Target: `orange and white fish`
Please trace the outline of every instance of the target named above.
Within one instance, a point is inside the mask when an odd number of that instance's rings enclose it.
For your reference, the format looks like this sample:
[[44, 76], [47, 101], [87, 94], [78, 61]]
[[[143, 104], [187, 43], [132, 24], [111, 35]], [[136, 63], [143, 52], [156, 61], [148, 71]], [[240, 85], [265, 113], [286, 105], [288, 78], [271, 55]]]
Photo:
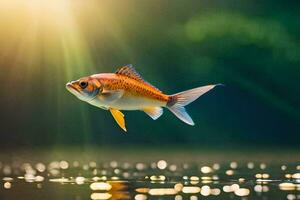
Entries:
[[154, 120], [158, 119], [163, 113], [163, 107], [167, 108], [181, 120], [190, 125], [195, 125], [192, 119], [186, 111], [184, 106], [189, 104], [205, 93], [214, 88], [217, 84], [199, 87], [175, 94], [171, 95], [166, 95], [158, 89], [147, 82], [141, 77], [131, 65], [127, 65], [118, 69], [115, 73], [104, 73], [96, 74], [86, 77], [81, 78], [78, 80], [67, 83], [66, 88], [79, 99], [97, 107], [110, 111], [112, 115], [120, 127], [126, 132], [124, 114], [119, 110], [139, 110], [143, 111], [147, 114]]

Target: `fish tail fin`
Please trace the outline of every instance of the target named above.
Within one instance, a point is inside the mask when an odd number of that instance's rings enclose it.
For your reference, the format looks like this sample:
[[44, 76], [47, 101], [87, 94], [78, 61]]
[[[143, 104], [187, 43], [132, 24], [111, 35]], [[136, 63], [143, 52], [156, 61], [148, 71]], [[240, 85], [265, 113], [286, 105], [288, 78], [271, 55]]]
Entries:
[[170, 99], [167, 104], [167, 108], [175, 115], [181, 120], [186, 123], [193, 126], [194, 124], [193, 120], [192, 119], [187, 112], [184, 106], [185, 106], [191, 103], [207, 92], [212, 89], [216, 86], [221, 84], [217, 84], [215, 85], [210, 85], [199, 87], [181, 92], [173, 95], [170, 95], [169, 98]]

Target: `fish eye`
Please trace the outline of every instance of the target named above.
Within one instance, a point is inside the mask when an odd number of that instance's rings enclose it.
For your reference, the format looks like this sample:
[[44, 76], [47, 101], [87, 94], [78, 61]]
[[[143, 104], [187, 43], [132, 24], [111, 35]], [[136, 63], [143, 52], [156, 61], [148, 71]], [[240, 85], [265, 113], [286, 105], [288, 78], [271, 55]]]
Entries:
[[88, 86], [88, 82], [84, 81], [81, 81], [79, 84], [79, 86], [83, 89], [84, 89]]

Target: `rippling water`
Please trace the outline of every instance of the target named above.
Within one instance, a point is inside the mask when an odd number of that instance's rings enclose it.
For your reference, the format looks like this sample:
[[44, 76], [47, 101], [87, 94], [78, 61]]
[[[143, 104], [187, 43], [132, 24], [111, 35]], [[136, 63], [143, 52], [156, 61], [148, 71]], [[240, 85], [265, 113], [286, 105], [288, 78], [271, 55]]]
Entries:
[[285, 199], [291, 200], [300, 199], [300, 163], [292, 162], [279, 163], [281, 162], [231, 161], [213, 162], [197, 161], [184, 162], [174, 159], [164, 159], [154, 160], [147, 158], [148, 162], [130, 161], [99, 161], [93, 160], [85, 161], [75, 160], [76, 154], [73, 158], [61, 160], [45, 161], [41, 158], [31, 158], [35, 161], [26, 161], [14, 158], [9, 161], [1, 161], [0, 166], [1, 187], [0, 188], [0, 199], [73, 199], [77, 200], [84, 199], [134, 199], [138, 200], [153, 199], [173, 199], [177, 200], [186, 199], [194, 200], [201, 199]]

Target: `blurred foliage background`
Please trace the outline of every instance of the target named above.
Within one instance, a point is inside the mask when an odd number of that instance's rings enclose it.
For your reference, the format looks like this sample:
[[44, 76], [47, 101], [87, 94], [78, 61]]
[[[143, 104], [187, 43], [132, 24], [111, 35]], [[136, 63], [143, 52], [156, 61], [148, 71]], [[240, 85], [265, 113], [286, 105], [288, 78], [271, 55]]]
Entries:
[[[299, 147], [300, 133], [300, 90], [298, 85], [300, 60], [300, 6], [299, 1], [248, 0], [244, 1], [174, 0], [122, 0], [106, 1], [30, 0], [26, 1], [10, 0], [1, 0], [0, 5], [0, 78], [1, 82], [0, 115], [0, 148], [66, 145], [86, 146], [93, 145], [101, 146], [110, 145], [176, 146], [209, 147], [259, 146], [270, 147]], [[145, 79], [165, 92], [170, 94], [210, 83], [222, 83], [226, 86], [217, 88], [187, 107], [197, 126], [192, 127], [182, 123], [167, 110], [161, 118], [155, 122], [142, 112], [125, 112], [129, 132], [124, 135], [108, 112], [98, 109], [78, 100], [65, 89], [65, 83], [90, 74], [115, 71], [118, 66], [132, 63]]]

